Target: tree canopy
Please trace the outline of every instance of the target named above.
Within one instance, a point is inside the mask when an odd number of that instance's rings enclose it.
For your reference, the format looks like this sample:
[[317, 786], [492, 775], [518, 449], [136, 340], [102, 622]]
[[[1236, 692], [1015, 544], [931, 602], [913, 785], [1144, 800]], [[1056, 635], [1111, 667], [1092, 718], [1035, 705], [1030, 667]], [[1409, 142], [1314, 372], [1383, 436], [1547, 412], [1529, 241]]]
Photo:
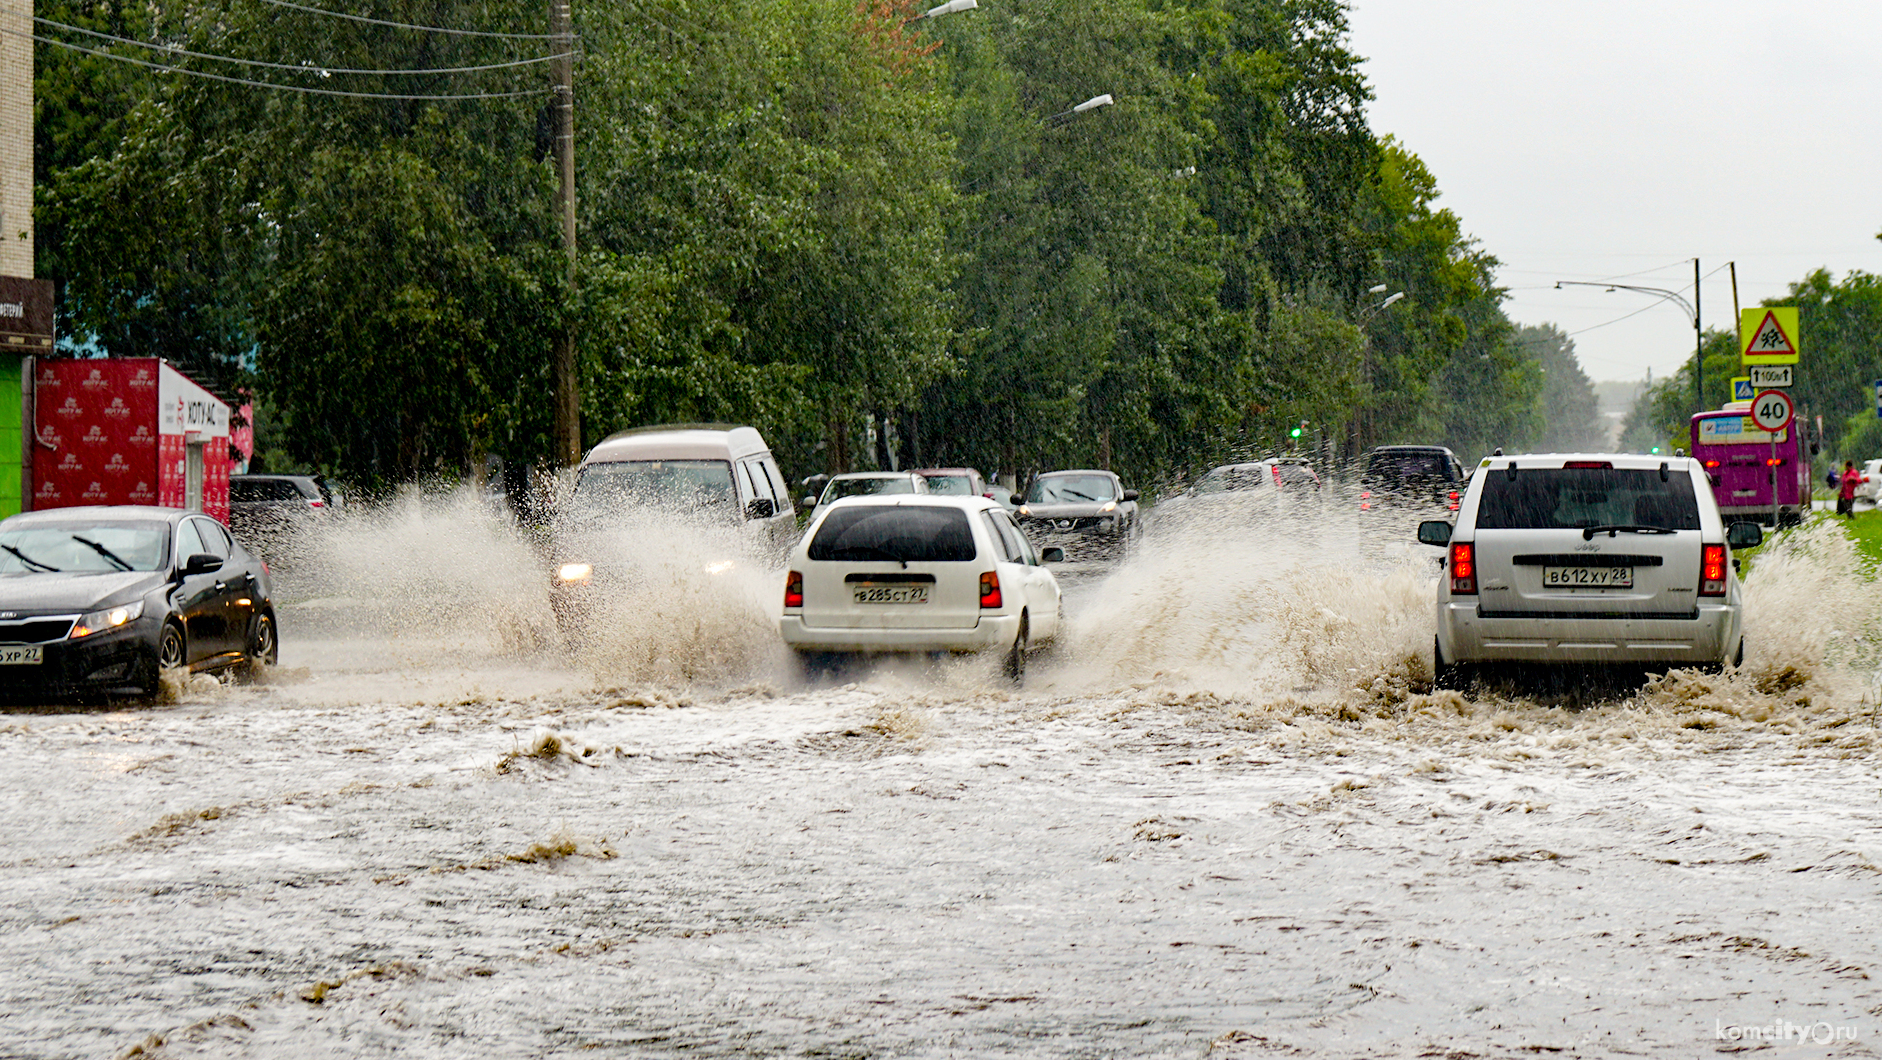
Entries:
[[1099, 0], [1071, 6], [1004, 2], [932, 20], [911, 0], [662, 0], [574, 5], [579, 259], [571, 285], [560, 250], [548, 136], [546, 13], [508, 0], [374, 0], [371, 24], [245, 0], [160, 10], [109, 0], [51, 0], [43, 17], [115, 39], [46, 32], [118, 56], [335, 96], [154, 71], [41, 43], [38, 48], [41, 271], [59, 281], [61, 333], [83, 351], [171, 357], [221, 386], [260, 389], [293, 461], [369, 484], [460, 472], [494, 456], [521, 467], [548, 453], [548, 349], [560, 327], [577, 336], [586, 445], [627, 425], [711, 420], [756, 424], [797, 474], [883, 464], [970, 464], [996, 473], [1093, 464], [1145, 481], [1292, 444], [1292, 429], [1338, 458], [1382, 442], [1440, 441], [1470, 460], [1489, 448], [1581, 437], [1591, 399], [1564, 337], [1510, 324], [1490, 256], [1438, 202], [1437, 179], [1408, 147], [1368, 126], [1366, 85], [1340, 0]]

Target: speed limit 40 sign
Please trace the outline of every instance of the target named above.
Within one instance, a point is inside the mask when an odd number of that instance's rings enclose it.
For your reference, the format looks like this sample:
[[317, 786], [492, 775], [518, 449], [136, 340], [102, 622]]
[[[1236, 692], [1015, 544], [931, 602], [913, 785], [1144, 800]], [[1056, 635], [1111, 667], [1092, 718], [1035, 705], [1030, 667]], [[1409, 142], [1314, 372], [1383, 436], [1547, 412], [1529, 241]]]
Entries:
[[1754, 399], [1751, 408], [1752, 418], [1758, 427], [1767, 432], [1776, 433], [1788, 427], [1794, 417], [1794, 404], [1785, 391], [1772, 389], [1760, 392]]

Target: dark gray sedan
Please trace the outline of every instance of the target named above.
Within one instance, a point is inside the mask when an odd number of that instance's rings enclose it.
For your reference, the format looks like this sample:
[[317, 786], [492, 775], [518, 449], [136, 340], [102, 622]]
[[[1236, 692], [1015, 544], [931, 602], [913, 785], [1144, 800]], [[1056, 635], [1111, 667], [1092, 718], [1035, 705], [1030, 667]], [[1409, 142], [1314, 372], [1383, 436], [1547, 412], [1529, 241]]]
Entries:
[[1018, 523], [1038, 547], [1060, 546], [1069, 560], [1120, 558], [1135, 541], [1139, 533], [1137, 491], [1124, 488], [1115, 473], [1101, 470], [1069, 470], [1044, 473], [1032, 479], [1014, 515]]
[[0, 697], [19, 699], [155, 694], [164, 669], [251, 671], [277, 662], [277, 631], [268, 569], [219, 523], [201, 513], [158, 507], [123, 506], [55, 509], [17, 515], [0, 522]]

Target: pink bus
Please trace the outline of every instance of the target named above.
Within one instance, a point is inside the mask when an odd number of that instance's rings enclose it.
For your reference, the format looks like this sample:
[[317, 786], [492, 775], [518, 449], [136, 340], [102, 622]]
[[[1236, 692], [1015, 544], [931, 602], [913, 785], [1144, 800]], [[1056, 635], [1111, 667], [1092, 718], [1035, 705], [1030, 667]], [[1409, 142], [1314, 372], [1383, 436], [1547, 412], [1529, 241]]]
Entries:
[[1701, 461], [1710, 476], [1718, 506], [1727, 523], [1740, 519], [1770, 523], [1775, 489], [1779, 525], [1794, 525], [1808, 509], [1812, 484], [1809, 460], [1801, 446], [1802, 420], [1795, 421], [1785, 430], [1777, 433], [1774, 448], [1772, 435], [1759, 428], [1744, 410], [1702, 412], [1691, 417], [1690, 428], [1693, 456]]

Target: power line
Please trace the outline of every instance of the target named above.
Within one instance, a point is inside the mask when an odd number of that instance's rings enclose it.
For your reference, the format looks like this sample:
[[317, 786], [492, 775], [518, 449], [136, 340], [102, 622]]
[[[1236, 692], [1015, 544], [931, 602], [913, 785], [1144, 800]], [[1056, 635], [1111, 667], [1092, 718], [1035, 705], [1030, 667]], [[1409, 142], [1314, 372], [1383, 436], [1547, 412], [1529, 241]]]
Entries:
[[150, 62], [98, 49], [89, 48], [52, 38], [6, 29], [0, 30], [9, 35], [28, 38], [45, 44], [164, 72], [177, 73], [232, 84], [308, 94], [368, 99], [453, 101], [515, 98], [546, 94], [550, 88], [543, 88], [502, 93], [430, 94], [375, 93], [326, 89], [249, 80], [195, 70], [186, 67]]
[[423, 32], [516, 40], [552, 40], [557, 37], [553, 34], [521, 34], [425, 26], [385, 20], [322, 9], [291, 2], [287, 0], [262, 0], [274, 5], [308, 13], [358, 22]]
[[322, 65], [311, 66], [243, 59], [209, 53], [196, 52], [157, 43], [141, 41], [65, 24], [35, 16], [35, 22], [101, 39], [184, 57], [205, 59], [252, 67], [285, 70], [299, 73], [320, 75], [335, 74], [391, 76], [408, 75], [431, 75], [465, 73], [511, 68], [553, 61], [573, 53], [565, 53], [487, 65], [447, 68], [399, 70], [339, 68]]

